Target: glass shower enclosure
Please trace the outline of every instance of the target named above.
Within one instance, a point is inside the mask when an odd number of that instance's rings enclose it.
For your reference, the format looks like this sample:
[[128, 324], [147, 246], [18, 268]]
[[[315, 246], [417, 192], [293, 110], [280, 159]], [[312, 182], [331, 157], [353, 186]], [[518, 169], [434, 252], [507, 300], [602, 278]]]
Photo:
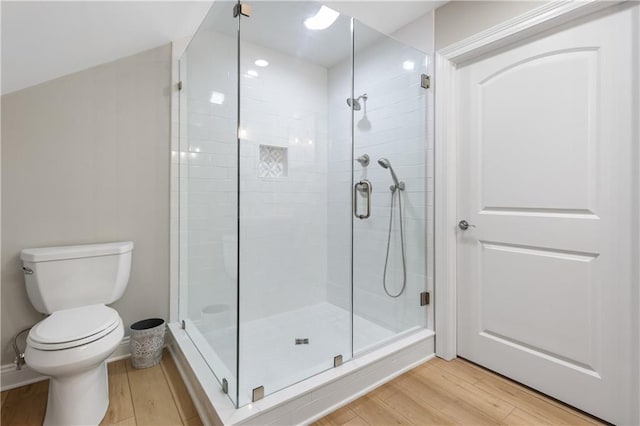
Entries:
[[428, 56], [317, 2], [302, 1], [237, 3], [217, 0], [180, 60], [180, 206], [180, 288], [179, 315], [187, 333], [235, 406], [242, 406], [350, 360], [414, 330], [432, 326], [432, 312], [420, 304], [421, 294], [427, 290], [427, 136], [426, 90], [422, 87]]

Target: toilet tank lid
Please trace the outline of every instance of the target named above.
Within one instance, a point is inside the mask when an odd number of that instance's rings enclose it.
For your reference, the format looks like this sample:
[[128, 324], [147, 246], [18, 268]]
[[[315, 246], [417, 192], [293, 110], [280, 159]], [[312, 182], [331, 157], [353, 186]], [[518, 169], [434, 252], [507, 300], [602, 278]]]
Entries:
[[39, 262], [68, 259], [120, 254], [132, 251], [134, 245], [132, 241], [126, 241], [124, 242], [118, 242], [95, 244], [91, 244], [68, 246], [63, 246], [39, 248], [23, 249], [21, 252], [21, 260], [31, 262]]

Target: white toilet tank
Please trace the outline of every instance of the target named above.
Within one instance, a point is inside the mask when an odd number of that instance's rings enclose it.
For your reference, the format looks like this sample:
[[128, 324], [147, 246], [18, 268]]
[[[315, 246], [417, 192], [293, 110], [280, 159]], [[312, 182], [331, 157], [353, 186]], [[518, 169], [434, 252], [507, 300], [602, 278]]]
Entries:
[[21, 253], [28, 297], [35, 309], [42, 313], [49, 314], [60, 310], [95, 304], [109, 304], [119, 299], [125, 291], [129, 279], [133, 246], [133, 241], [97, 244], [24, 249]]

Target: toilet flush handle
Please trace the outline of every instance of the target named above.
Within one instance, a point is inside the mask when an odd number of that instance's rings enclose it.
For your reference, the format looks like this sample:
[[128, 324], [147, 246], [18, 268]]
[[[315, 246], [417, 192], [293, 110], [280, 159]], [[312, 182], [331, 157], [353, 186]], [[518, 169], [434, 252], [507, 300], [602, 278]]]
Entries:
[[35, 272], [31, 269], [27, 267], [23, 266], [22, 269], [22, 270], [25, 275], [29, 275], [34, 273]]

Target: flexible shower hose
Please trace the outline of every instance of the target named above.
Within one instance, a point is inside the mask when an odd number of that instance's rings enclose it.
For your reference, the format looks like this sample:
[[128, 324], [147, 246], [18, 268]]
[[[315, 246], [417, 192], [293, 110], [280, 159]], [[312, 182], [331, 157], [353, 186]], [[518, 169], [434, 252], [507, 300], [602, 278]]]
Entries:
[[[401, 195], [401, 190], [396, 187], [396, 188], [391, 191], [391, 199], [390, 216], [388, 237], [385, 261], [383, 277], [383, 287], [386, 294], [392, 298], [396, 298], [403, 294], [406, 287], [406, 266], [404, 242], [403, 221]], [[394, 202], [396, 191], [398, 194], [399, 216], [400, 220], [400, 230], [401, 248], [403, 272], [402, 289], [395, 295], [389, 292], [387, 288], [386, 280], [389, 257], [391, 238], [393, 220]]]

